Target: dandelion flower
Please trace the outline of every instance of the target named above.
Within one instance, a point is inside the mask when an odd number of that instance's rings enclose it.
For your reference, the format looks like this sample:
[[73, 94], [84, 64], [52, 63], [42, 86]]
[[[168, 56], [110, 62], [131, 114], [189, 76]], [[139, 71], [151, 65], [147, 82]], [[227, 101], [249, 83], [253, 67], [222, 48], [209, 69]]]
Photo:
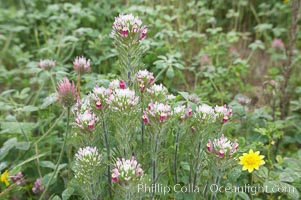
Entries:
[[9, 186], [9, 181], [8, 180], [9, 174], [7, 169], [2, 175], [1, 173], [0, 181], [4, 183], [5, 183], [6, 186]]
[[256, 170], [258, 170], [260, 166], [265, 164], [265, 161], [263, 160], [264, 156], [262, 154], [261, 156], [259, 151], [255, 152], [254, 153], [252, 149], [248, 152], [250, 153], [244, 153], [242, 154], [244, 155], [239, 157], [240, 161], [239, 164], [244, 166], [243, 167], [242, 170], [248, 170], [250, 174], [252, 172], [253, 172], [254, 168]]

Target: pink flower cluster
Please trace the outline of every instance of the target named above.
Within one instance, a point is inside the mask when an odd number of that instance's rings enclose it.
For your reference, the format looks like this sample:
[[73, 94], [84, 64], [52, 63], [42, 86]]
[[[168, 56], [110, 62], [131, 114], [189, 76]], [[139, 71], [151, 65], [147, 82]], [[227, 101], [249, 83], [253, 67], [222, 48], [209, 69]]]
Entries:
[[183, 119], [184, 119], [192, 115], [192, 109], [188, 106], [183, 105], [181, 106], [177, 106], [173, 108], [173, 115], [182, 120]]
[[90, 66], [90, 62], [89, 58], [88, 61], [85, 57], [81, 56], [83, 57], [76, 57], [73, 63], [74, 67], [74, 70], [78, 73], [83, 74], [89, 72], [91, 70]]
[[148, 107], [146, 111], [144, 111], [144, 113], [142, 117], [144, 123], [148, 124], [150, 121], [149, 117], [153, 118], [155, 121], [164, 122], [166, 121], [171, 114], [171, 107], [166, 102], [165, 104], [156, 102], [154, 103], [151, 101], [148, 105]]
[[118, 89], [126, 89], [126, 84], [124, 80], [120, 80], [114, 79], [116, 80], [111, 81], [109, 85], [109, 89], [113, 90]]
[[117, 158], [116, 165], [114, 169], [112, 171], [112, 181], [120, 184], [124, 186], [126, 186], [133, 182], [134, 182], [140, 179], [143, 174], [143, 171], [140, 164], [137, 162], [134, 156], [131, 156], [133, 157], [129, 160], [125, 160], [124, 158], [121, 159]]
[[83, 182], [85, 184], [91, 184], [91, 176], [94, 176], [97, 171], [101, 165], [102, 158], [101, 154], [99, 154], [97, 147], [95, 147], [87, 146], [83, 148], [79, 148], [79, 149], [75, 155], [75, 164], [74, 168], [75, 176], [76, 179]]
[[114, 111], [126, 111], [131, 110], [134, 106], [138, 104], [139, 101], [139, 97], [135, 95], [135, 91], [131, 90], [128, 88], [126, 88], [126, 83], [122, 80], [115, 80], [111, 81], [108, 88], [100, 87], [96, 86], [90, 94], [91, 99], [97, 109], [108, 108], [109, 108]]
[[272, 48], [280, 50], [278, 49], [284, 49], [285, 47], [283, 41], [279, 38], [275, 38], [272, 43]]
[[23, 176], [22, 172], [19, 172], [17, 173], [13, 176], [10, 177], [13, 182], [17, 185], [22, 185], [24, 182], [24, 174]]
[[232, 109], [227, 107], [226, 105], [222, 106], [215, 106], [214, 108], [206, 104], [202, 104], [202, 105], [197, 106], [195, 114], [194, 113], [195, 118], [202, 120], [206, 120], [214, 122], [214, 121], [219, 120], [223, 123], [226, 123], [232, 115]]
[[81, 165], [86, 165], [97, 166], [101, 165], [102, 156], [98, 153], [98, 149], [95, 147], [86, 146], [88, 147], [80, 148], [79, 149], [75, 155], [75, 159], [76, 163], [75, 164], [76, 166]]
[[58, 83], [57, 90], [59, 102], [65, 106], [66, 107], [71, 107], [77, 100], [78, 95], [75, 87], [73, 81], [71, 84], [69, 80], [69, 79], [65, 77], [62, 81]]
[[233, 143], [231, 142], [222, 134], [221, 138], [215, 139], [214, 139], [213, 143], [209, 138], [207, 145], [207, 151], [214, 154], [218, 157], [220, 158], [224, 158], [226, 156], [230, 156], [230, 157], [237, 151], [238, 147], [238, 144], [236, 139]]
[[127, 88], [125, 89], [117, 89], [113, 90], [111, 95], [110, 95], [108, 100], [109, 106], [112, 110], [119, 111], [131, 110], [134, 106], [138, 104], [139, 100], [139, 97], [136, 96], [134, 91]]
[[49, 69], [53, 67], [55, 67], [56, 63], [56, 61], [47, 59], [43, 60], [40, 60], [39, 65], [40, 68], [45, 69]]
[[205, 54], [201, 56], [201, 58], [200, 62], [202, 66], [209, 65], [211, 64], [211, 60], [210, 57], [206, 54]]
[[84, 130], [93, 131], [95, 128], [99, 120], [97, 116], [93, 113], [92, 108], [91, 110], [89, 99], [83, 99], [82, 101], [78, 100], [75, 110], [76, 117], [75, 120], [75, 125]]
[[251, 99], [245, 96], [238, 96], [237, 99], [238, 103], [239, 103], [243, 105], [247, 105], [251, 103]]
[[146, 38], [147, 31], [147, 27], [146, 26], [142, 26], [142, 22], [137, 16], [133, 16], [132, 14], [123, 15], [121, 14], [117, 17], [115, 17], [115, 20], [113, 24], [113, 30], [112, 34], [114, 35], [114, 31], [122, 37], [124, 38], [128, 38], [128, 37], [132, 38], [135, 36], [136, 36], [138, 40], [142, 40]]
[[150, 72], [146, 70], [139, 70], [137, 73], [137, 80], [139, 85], [140, 91], [145, 91], [146, 87], [147, 88], [154, 83], [154, 78], [153, 73]]
[[109, 106], [106, 105], [108, 104], [107, 100], [111, 94], [113, 90], [102, 87], [96, 86], [95, 86], [92, 92], [92, 93], [89, 94], [91, 100], [93, 100], [93, 102], [96, 108], [99, 109], [105, 109]]
[[166, 87], [161, 84], [157, 85], [159, 84], [153, 84], [151, 87], [146, 90], [147, 92], [151, 97], [152, 98], [158, 100], [166, 99], [168, 96], [168, 91]]
[[232, 109], [228, 107], [225, 105], [223, 106], [215, 106], [214, 110], [215, 110], [216, 115], [217, 119], [221, 119], [221, 122], [224, 123], [228, 122], [230, 117], [231, 115], [232, 117]]
[[32, 190], [34, 194], [38, 194], [44, 191], [45, 188], [42, 184], [42, 179], [40, 178], [38, 178], [35, 182], [33, 187]]

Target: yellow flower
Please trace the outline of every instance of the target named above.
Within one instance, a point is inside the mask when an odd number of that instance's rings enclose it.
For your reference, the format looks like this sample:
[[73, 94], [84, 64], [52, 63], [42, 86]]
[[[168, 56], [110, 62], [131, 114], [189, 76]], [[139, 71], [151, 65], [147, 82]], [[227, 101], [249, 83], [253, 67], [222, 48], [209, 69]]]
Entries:
[[2, 175], [1, 173], [0, 181], [4, 183], [5, 183], [6, 186], [9, 186], [9, 181], [8, 180], [9, 174], [7, 169]]
[[262, 154], [261, 156], [259, 151], [255, 152], [254, 153], [252, 149], [248, 152], [250, 153], [244, 153], [242, 154], [244, 155], [239, 157], [240, 161], [239, 164], [244, 166], [243, 167], [242, 170], [247, 170], [251, 173], [254, 169], [258, 170], [260, 166], [265, 164], [265, 161], [263, 160], [264, 156]]
[[283, 0], [283, 2], [287, 4], [287, 2], [288, 4], [290, 0]]

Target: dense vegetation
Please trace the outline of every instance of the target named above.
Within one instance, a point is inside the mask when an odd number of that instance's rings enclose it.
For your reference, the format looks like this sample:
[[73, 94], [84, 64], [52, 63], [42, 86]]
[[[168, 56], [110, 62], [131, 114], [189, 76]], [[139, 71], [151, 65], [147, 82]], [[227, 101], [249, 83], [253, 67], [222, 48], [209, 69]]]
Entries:
[[[199, 1], [187, 0], [133, 1], [61, 0], [14, 0], [1, 2], [0, 11], [0, 199], [210, 199], [300, 199], [301, 181], [301, 35], [299, 28], [301, 21], [301, 0], [271, 0], [267, 1], [245, 0], [209, 0]], [[140, 17], [127, 29], [114, 25], [119, 14], [131, 14]], [[266, 188], [254, 191], [247, 190], [233, 191], [233, 188], [246, 185]], [[161, 191], [144, 191], [145, 187], [156, 184]], [[131, 170], [130, 179], [119, 171]], [[248, 159], [259, 161], [254, 165], [248, 164]], [[221, 186], [218, 191], [212, 185]]]

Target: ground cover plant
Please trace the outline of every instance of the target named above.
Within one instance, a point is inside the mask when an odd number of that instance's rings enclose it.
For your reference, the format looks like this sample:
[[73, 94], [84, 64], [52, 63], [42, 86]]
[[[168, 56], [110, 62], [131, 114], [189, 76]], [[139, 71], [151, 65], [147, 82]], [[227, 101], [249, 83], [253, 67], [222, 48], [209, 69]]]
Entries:
[[217, 0], [209, 1], [102, 1], [24, 1], [3, 2], [0, 8], [0, 72], [0, 199], [186, 199], [300, 199], [301, 177], [300, 64], [300, 37], [301, 0], [272, 0], [265, 2], [239, 0], [226, 2]]

